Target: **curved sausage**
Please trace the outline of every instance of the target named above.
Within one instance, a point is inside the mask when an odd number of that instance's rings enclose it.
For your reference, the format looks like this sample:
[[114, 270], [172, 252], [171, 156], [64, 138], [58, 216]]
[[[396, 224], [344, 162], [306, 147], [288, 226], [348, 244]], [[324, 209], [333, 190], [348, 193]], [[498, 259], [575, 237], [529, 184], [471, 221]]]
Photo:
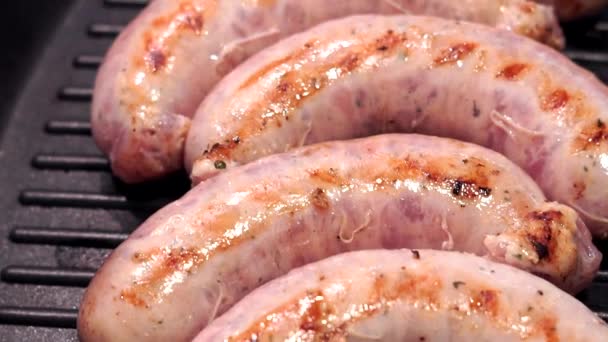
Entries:
[[220, 341], [501, 341], [608, 341], [608, 328], [605, 323], [579, 301], [543, 280], [517, 269], [488, 261], [478, 257], [462, 253], [425, 250], [369, 250], [338, 255], [297, 269], [257, 289], [216, 320], [194, 339], [195, 342]]
[[596, 14], [608, 5], [608, 0], [537, 0], [537, 2], [553, 6], [560, 20], [568, 21]]
[[501, 152], [529, 173], [551, 199], [577, 208], [592, 232], [599, 236], [608, 235], [608, 89], [590, 73], [577, 66], [556, 51], [516, 35], [470, 23], [460, 23], [432, 17], [358, 16], [330, 22], [280, 42], [247, 61], [224, 79], [199, 108], [190, 131], [186, 148], [186, 162], [195, 183], [222, 170], [215, 167], [218, 160], [228, 168], [301, 145], [329, 140], [357, 137], [386, 132], [414, 132], [451, 137], [476, 143]]
[[184, 140], [190, 124], [190, 118], [209, 90], [229, 71], [252, 54], [280, 39], [332, 18], [365, 13], [425, 13], [479, 22], [528, 35], [556, 46], [564, 45], [561, 32], [551, 8], [525, 0], [488, 1], [484, 0], [467, 1], [467, 5], [449, 0], [342, 0], [338, 1], [306, 0], [156, 0], [149, 5], [120, 35], [107, 55], [96, 80], [92, 108], [92, 129], [96, 142], [103, 152], [109, 155], [113, 172], [125, 182], [138, 182], [157, 178], [182, 168]]
[[501, 155], [478, 146], [442, 138], [412, 135], [387, 135], [352, 141], [320, 144], [269, 157], [222, 174], [200, 184], [179, 200], [159, 211], [138, 228], [125, 243], [116, 249], [92, 281], [81, 304], [78, 332], [85, 341], [182, 340], [192, 337], [211, 320], [257, 286], [298, 266], [349, 250], [405, 247], [461, 250], [479, 254], [541, 275], [574, 292], [589, 284], [602, 257], [592, 244], [588, 232], [573, 210], [561, 204], [547, 202], [539, 189], [525, 173]]

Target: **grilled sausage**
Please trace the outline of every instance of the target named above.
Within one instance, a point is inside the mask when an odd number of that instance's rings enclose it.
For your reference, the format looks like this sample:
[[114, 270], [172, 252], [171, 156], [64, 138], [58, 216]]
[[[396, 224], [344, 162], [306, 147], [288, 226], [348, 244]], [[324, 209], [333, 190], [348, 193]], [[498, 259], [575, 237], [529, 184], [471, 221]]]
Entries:
[[195, 338], [194, 342], [230, 341], [484, 341], [608, 341], [608, 326], [579, 301], [543, 280], [511, 267], [491, 262], [469, 254], [427, 250], [372, 250], [342, 254], [300, 268], [255, 290], [214, 322]]
[[457, 138], [486, 146], [504, 154], [530, 174], [550, 198], [577, 208], [592, 231], [599, 236], [608, 232], [608, 89], [599, 80], [555, 51], [516, 35], [478, 25], [428, 17], [412, 17], [358, 16], [330, 22], [280, 42], [249, 60], [224, 79], [202, 105], [195, 117], [186, 145], [186, 161], [195, 183], [220, 171], [214, 164], [220, 159], [228, 167], [249, 162], [263, 156], [314, 142], [363, 136], [385, 132], [413, 132]]
[[489, 1], [473, 0], [468, 5], [448, 0], [355, 0], [345, 1], [307, 0], [224, 0], [155, 0], [121, 34], [106, 57], [96, 80], [92, 108], [92, 130], [97, 144], [110, 158], [113, 172], [125, 182], [138, 182], [156, 178], [182, 168], [184, 139], [190, 124], [190, 118], [204, 97], [220, 78], [249, 56], [281, 38], [326, 20], [358, 13], [426, 13], [476, 21], [526, 34], [555, 46], [563, 45], [562, 35], [551, 8], [524, 0]]
[[579, 18], [596, 14], [608, 4], [608, 0], [537, 0], [537, 2], [547, 5], [553, 5], [559, 18], [564, 21], [568, 21]]
[[344, 142], [324, 143], [265, 158], [210, 179], [197, 186], [182, 198], [155, 214], [133, 233], [111, 256], [92, 281], [81, 304], [79, 332], [84, 341], [129, 341], [140, 340], [179, 341], [191, 338], [211, 320], [257, 286], [298, 266], [349, 250], [412, 247], [468, 251], [539, 274], [574, 292], [589, 284], [602, 258], [590, 241], [590, 235], [573, 210], [563, 205], [546, 202], [542, 193], [526, 174], [501, 155], [478, 146], [442, 138], [412, 135], [389, 135]]

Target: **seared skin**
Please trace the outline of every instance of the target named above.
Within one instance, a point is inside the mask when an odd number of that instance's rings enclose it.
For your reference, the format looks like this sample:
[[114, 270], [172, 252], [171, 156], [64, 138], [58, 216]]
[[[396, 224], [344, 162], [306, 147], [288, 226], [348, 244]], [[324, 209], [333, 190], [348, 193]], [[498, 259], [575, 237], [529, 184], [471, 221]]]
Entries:
[[200, 184], [179, 200], [156, 213], [134, 232], [127, 241], [116, 249], [93, 279], [81, 304], [78, 326], [80, 337], [86, 341], [181, 341], [193, 337], [217, 314], [221, 314], [254, 288], [285, 273], [295, 267], [346, 251], [375, 248], [415, 248], [450, 249], [474, 253], [536, 273], [574, 292], [588, 284], [598, 268], [601, 256], [591, 243], [589, 233], [575, 211], [561, 204], [547, 202], [539, 189], [525, 173], [501, 155], [478, 146], [444, 138], [412, 135], [386, 135], [351, 141], [319, 144], [272, 156], [219, 175]]
[[451, 137], [480, 144], [502, 153], [529, 173], [551, 199], [570, 205], [579, 210], [593, 234], [604, 236], [608, 231], [608, 89], [589, 72], [577, 66], [559, 53], [542, 45], [514, 34], [470, 23], [459, 23], [438, 18], [406, 16], [357, 16], [326, 23], [282, 41], [251, 58], [224, 79], [200, 106], [192, 125], [186, 147], [186, 164], [194, 183], [223, 170], [215, 168], [215, 161], [222, 160], [228, 168], [295, 147], [316, 142], [364, 136], [386, 132], [412, 132]]
[[194, 341], [198, 342], [227, 341], [231, 342], [258, 341], [431, 341], [587, 341], [608, 341], [608, 328], [603, 321], [576, 299], [543, 280], [511, 267], [491, 262], [469, 254], [427, 250], [371, 250], [342, 254], [294, 270], [254, 291], [204, 330]]
[[120, 34], [107, 55], [96, 80], [92, 108], [92, 131], [98, 146], [110, 157], [113, 173], [126, 182], [132, 183], [158, 178], [183, 167], [183, 144], [193, 114], [210, 89], [227, 73], [249, 56], [280, 39], [324, 21], [353, 14], [376, 13], [384, 14], [423, 13], [464, 20], [470, 20], [525, 34], [554, 46], [563, 46], [563, 37], [551, 8], [524, 0], [487, 1], [483, 0], [452, 1], [446, 0], [353, 0], [343, 1], [307, 0], [155, 0]]
[[608, 5], [608, 0], [537, 0], [537, 2], [547, 5], [553, 5], [560, 20], [567, 21], [596, 14]]

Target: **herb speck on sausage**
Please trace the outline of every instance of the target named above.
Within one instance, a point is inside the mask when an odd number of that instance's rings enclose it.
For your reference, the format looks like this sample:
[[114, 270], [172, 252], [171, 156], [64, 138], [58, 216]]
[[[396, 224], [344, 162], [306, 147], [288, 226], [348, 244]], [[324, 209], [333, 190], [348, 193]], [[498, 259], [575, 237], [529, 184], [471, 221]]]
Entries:
[[476, 118], [480, 116], [480, 110], [477, 106], [476, 101], [473, 101], [473, 109], [472, 116]]
[[415, 250], [410, 251], [412, 252], [414, 260], [415, 259], [420, 259], [420, 255], [419, 251]]
[[452, 284], [455, 289], [457, 289], [461, 286], [466, 284], [465, 282], [461, 281], [454, 281]]

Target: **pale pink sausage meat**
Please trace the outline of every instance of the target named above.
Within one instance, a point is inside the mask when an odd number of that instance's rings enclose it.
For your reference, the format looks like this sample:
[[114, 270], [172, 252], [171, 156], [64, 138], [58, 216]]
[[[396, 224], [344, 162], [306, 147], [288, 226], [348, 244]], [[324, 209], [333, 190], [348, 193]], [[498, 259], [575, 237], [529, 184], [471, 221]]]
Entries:
[[200, 184], [179, 200], [164, 208], [150, 218], [116, 249], [93, 279], [81, 304], [78, 326], [80, 337], [86, 341], [181, 341], [192, 337], [212, 319], [256, 287], [298, 266], [346, 251], [375, 248], [426, 248], [468, 251], [539, 274], [573, 293], [589, 284], [599, 266], [601, 255], [592, 245], [589, 233], [575, 211], [564, 205], [546, 201], [538, 187], [524, 172], [498, 153], [470, 144], [443, 138], [413, 135], [385, 135], [350, 141], [324, 143], [265, 158], [239, 168], [234, 168]]
[[608, 342], [608, 326], [579, 301], [543, 280], [514, 268], [490, 262], [481, 258], [463, 253], [426, 250], [372, 250], [347, 253], [329, 258], [294, 270], [254, 291], [204, 330], [194, 341], [199, 342], [232, 341], [444, 341], [533, 341]]
[[195, 183], [223, 170], [215, 165], [219, 161], [228, 168], [295, 147], [315, 142], [364, 136], [386, 132], [411, 132], [452, 137], [489, 147], [505, 155], [529, 173], [538, 183], [549, 198], [575, 207], [596, 236], [608, 235], [608, 88], [587, 71], [577, 66], [554, 50], [518, 35], [480, 25], [429, 17], [403, 16], [357, 16], [326, 23], [282, 41], [254, 56], [225, 77], [198, 109], [189, 134], [186, 147], [186, 164]]
[[280, 39], [324, 21], [353, 14], [376, 13], [382, 14], [423, 13], [463, 20], [470, 20], [525, 34], [555, 46], [563, 46], [563, 38], [551, 8], [525, 0], [488, 1], [484, 0], [453, 1], [445, 0], [305, 0], [156, 0], [151, 3], [120, 35], [108, 53], [96, 79], [92, 109], [92, 131], [98, 146], [109, 156], [113, 172], [125, 182], [139, 182], [160, 177], [182, 168], [183, 143], [190, 124], [190, 118], [202, 100], [220, 78], [249, 56]]

